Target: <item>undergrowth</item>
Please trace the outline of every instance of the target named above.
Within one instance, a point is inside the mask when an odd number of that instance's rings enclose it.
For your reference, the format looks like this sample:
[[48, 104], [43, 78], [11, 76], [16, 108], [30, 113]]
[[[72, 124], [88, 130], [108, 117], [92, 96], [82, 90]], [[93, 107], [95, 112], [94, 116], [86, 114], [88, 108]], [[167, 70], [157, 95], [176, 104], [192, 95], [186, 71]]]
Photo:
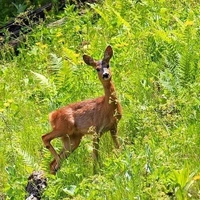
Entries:
[[[33, 170], [43, 169], [48, 177], [48, 186], [43, 195], [43, 199], [147, 199], [200, 199], [200, 170], [199, 166], [200, 152], [200, 110], [200, 75], [199, 47], [200, 8], [197, 1], [156, 1], [151, 0], [135, 1], [106, 0], [99, 4], [94, 4], [76, 11], [73, 6], [69, 6], [55, 19], [62, 19], [62, 23], [49, 23], [55, 16], [49, 17], [48, 24], [42, 23], [26, 36], [26, 41], [20, 45], [18, 57], [5, 49], [1, 49], [0, 74], [0, 127], [1, 132], [0, 137], [0, 198], [5, 199], [22, 199], [25, 195], [25, 187], [28, 177]], [[100, 147], [100, 153], [102, 166], [97, 175], [92, 175], [92, 140], [90, 136], [86, 136], [81, 143], [79, 148], [64, 161], [60, 170], [55, 177], [49, 174], [49, 164], [52, 158], [48, 150], [43, 147], [41, 135], [49, 131], [48, 112], [70, 103], [102, 95], [103, 89], [94, 71], [83, 63], [82, 55], [86, 53], [98, 59], [102, 56], [102, 52], [108, 44], [112, 45], [114, 52], [114, 56], [111, 61], [111, 66], [116, 90], [123, 109], [123, 116], [119, 124], [119, 135], [122, 148], [118, 151], [114, 149], [109, 133], [102, 136]], [[61, 147], [59, 139], [52, 142], [58, 151]]]

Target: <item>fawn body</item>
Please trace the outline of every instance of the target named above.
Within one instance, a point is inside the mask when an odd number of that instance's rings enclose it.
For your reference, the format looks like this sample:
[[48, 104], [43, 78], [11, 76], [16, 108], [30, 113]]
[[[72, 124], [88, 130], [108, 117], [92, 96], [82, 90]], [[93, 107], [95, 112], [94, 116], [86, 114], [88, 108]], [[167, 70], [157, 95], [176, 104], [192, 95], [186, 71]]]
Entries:
[[[111, 80], [111, 74], [109, 66], [109, 61], [112, 57], [113, 53], [111, 46], [108, 46], [105, 51], [103, 59], [99, 61], [95, 61], [92, 57], [85, 55], [82, 57], [86, 64], [91, 66], [97, 70], [99, 78], [104, 88], [104, 96], [75, 103], [69, 105], [52, 112], [49, 116], [49, 120], [51, 124], [53, 130], [49, 133], [42, 136], [43, 143], [50, 151], [54, 157], [54, 160], [51, 162], [50, 167], [51, 173], [55, 173], [60, 166], [60, 161], [65, 158], [69, 156], [71, 152], [75, 150], [79, 145], [83, 136], [86, 134], [94, 134], [93, 143], [93, 155], [95, 160], [99, 159], [98, 158], [99, 139], [104, 132], [110, 131], [112, 137], [116, 148], [119, 148], [119, 144], [117, 136], [117, 124], [120, 119], [122, 114], [121, 107], [117, 99], [114, 86]], [[61, 137], [64, 147], [59, 155], [50, 143], [52, 139], [56, 138]]]

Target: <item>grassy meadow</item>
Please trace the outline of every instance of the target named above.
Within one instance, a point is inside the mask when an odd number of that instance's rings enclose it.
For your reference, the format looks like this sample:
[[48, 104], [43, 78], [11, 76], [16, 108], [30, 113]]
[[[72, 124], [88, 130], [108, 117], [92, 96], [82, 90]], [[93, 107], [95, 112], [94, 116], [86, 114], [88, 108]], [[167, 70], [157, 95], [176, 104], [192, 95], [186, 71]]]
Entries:
[[[63, 199], [86, 200], [146, 200], [153, 199], [158, 200], [176, 199], [180, 200], [193, 199], [200, 199], [200, 7], [197, 0], [182, 0], [178, 1], [170, 0], [106, 0], [99, 4], [93, 4], [79, 10], [74, 10], [74, 6], [67, 6], [65, 10], [57, 15], [50, 15], [45, 22], [34, 28], [26, 37], [26, 41], [20, 44], [18, 57], [6, 46], [0, 50], [0, 195], [0, 199], [13, 200], [19, 200], [24, 199], [28, 176], [35, 170], [44, 170], [48, 180], [48, 186], [43, 194], [43, 200], [59, 200]], [[109, 133], [104, 134], [100, 143], [100, 158], [102, 166], [98, 173], [93, 176], [92, 141], [91, 135], [84, 137], [78, 149], [70, 155], [68, 159], [63, 162], [61, 169], [55, 176], [49, 174], [49, 164], [52, 159], [50, 152], [43, 145], [41, 136], [51, 130], [48, 120], [48, 113], [55, 109], [73, 102], [100, 96], [103, 94], [103, 89], [95, 71], [90, 67], [83, 63], [82, 54], [88, 54], [97, 59], [101, 58], [105, 49], [109, 43], [115, 52], [111, 62], [111, 69], [116, 90], [123, 109], [123, 116], [119, 123], [119, 136], [121, 144], [120, 150], [115, 150]], [[57, 150], [61, 149], [61, 143], [58, 138], [52, 142]], [[61, 19], [60, 23], [51, 23]]]

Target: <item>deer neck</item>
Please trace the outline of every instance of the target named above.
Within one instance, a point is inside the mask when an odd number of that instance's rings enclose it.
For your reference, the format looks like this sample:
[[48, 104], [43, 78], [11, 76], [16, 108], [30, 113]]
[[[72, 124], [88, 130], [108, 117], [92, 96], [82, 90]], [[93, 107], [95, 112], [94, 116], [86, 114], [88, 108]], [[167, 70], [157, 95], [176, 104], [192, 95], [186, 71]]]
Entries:
[[105, 97], [105, 101], [106, 105], [107, 103], [110, 104], [114, 104], [116, 105], [118, 101], [117, 102], [117, 98], [114, 85], [111, 80], [107, 81], [102, 83], [104, 88]]

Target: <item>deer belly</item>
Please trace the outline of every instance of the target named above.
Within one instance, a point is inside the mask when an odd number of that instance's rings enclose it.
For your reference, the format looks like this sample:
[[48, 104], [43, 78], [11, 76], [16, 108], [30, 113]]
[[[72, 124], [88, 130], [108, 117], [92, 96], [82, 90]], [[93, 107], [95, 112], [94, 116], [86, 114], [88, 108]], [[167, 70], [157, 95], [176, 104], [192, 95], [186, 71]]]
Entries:
[[97, 132], [102, 133], [106, 132], [112, 129], [115, 124], [116, 124], [116, 120], [114, 119], [111, 120], [107, 121], [109, 120], [105, 120], [102, 124], [97, 127]]

